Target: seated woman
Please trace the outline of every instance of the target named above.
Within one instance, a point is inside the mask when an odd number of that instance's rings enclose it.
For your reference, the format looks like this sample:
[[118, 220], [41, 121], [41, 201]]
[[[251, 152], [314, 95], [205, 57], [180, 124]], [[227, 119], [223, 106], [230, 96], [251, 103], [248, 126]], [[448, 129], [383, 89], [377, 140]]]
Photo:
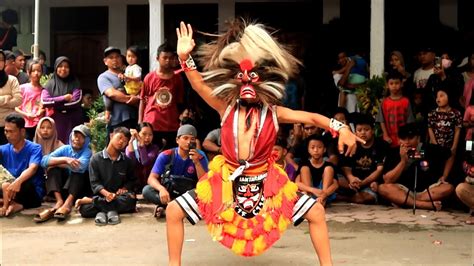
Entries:
[[77, 125], [71, 132], [69, 145], [65, 145], [58, 149], [48, 155], [43, 156], [41, 162], [41, 166], [47, 170], [46, 190], [48, 194], [54, 194], [56, 200], [56, 204], [45, 217], [38, 219], [34, 218], [36, 222], [43, 222], [51, 217], [51, 213], [54, 213], [54, 217], [60, 220], [66, 219], [70, 212], [75, 199], [87, 193], [89, 162], [93, 152], [89, 149], [90, 137], [90, 129], [84, 125]]
[[58, 140], [58, 135], [55, 122], [51, 117], [42, 117], [39, 121], [36, 129], [34, 139], [33, 137], [33, 142], [40, 144], [42, 148], [42, 152], [43, 156], [48, 155], [55, 150], [65, 144]]
[[329, 203], [334, 200], [336, 196], [335, 192], [339, 186], [334, 174], [335, 170], [333, 164], [324, 160], [324, 155], [326, 151], [325, 143], [323, 137], [316, 135], [312, 135], [307, 138], [307, 148], [309, 155], [309, 159], [302, 162], [298, 170], [299, 176], [295, 179], [299, 189], [300, 190], [309, 194], [316, 198], [324, 207], [327, 202]]
[[126, 149], [126, 156], [134, 161], [136, 166], [135, 171], [138, 180], [137, 183], [136, 192], [141, 192], [143, 188], [147, 183], [147, 180], [152, 168], [155, 161], [159, 153], [159, 147], [152, 143], [153, 139], [153, 128], [151, 124], [147, 122], [143, 122], [138, 125], [138, 131], [134, 129], [130, 129], [131, 137], [128, 145]]

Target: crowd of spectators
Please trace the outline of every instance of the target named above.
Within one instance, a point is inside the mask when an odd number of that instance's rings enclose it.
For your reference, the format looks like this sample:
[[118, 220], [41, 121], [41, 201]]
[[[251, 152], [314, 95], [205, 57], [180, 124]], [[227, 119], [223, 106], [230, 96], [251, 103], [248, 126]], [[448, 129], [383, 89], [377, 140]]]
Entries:
[[[154, 215], [161, 218], [168, 202], [182, 193], [179, 186], [191, 186], [207, 171], [209, 159], [221, 153], [220, 129], [200, 131], [211, 123], [197, 105], [188, 102], [189, 89], [181, 74], [174, 71], [179, 66], [174, 48], [165, 43], [158, 48], [156, 57], [159, 67], [143, 77], [135, 48], [128, 49], [125, 57], [117, 47], [106, 47], [103, 59], [106, 69], [97, 79], [98, 93], [106, 104], [108, 141], [104, 150], [91, 152], [89, 145], [92, 137], [82, 110], [91, 108], [92, 94], [82, 87], [74, 72], [74, 63], [62, 55], [56, 59], [51, 77], [44, 86], [39, 83], [45, 73], [44, 61], [29, 60], [25, 65], [25, 55], [20, 51], [0, 51], [0, 162], [5, 169], [1, 175], [3, 203], [0, 215], [7, 216], [24, 208], [39, 207], [46, 196], [56, 202], [53, 208], [40, 211], [35, 217], [35, 222], [43, 222], [51, 218], [66, 219], [74, 207], [85, 217], [94, 217], [97, 225], [120, 223], [119, 213], [136, 211], [137, 194], [143, 194], [143, 198], [157, 205]], [[474, 127], [474, 101], [471, 93], [474, 88], [474, 52], [460, 64], [446, 53], [436, 54], [432, 48], [424, 47], [417, 54], [419, 67], [413, 74], [408, 71], [401, 52], [390, 52], [390, 66], [384, 75], [387, 94], [380, 102], [377, 116], [361, 110], [355, 89], [369, 80], [368, 65], [362, 55], [342, 52], [337, 55], [338, 68], [333, 73], [340, 95], [333, 117], [349, 126], [365, 143], [359, 143], [355, 156], [346, 157], [337, 152], [337, 141], [327, 132], [310, 124], [283, 126], [273, 149], [274, 160], [288, 173], [288, 177], [298, 185], [299, 190], [315, 198], [328, 209], [333, 201], [347, 201], [362, 204], [390, 204], [401, 207], [413, 206], [440, 211], [445, 206], [473, 211], [472, 195], [474, 188], [474, 154], [472, 150], [472, 131]]]

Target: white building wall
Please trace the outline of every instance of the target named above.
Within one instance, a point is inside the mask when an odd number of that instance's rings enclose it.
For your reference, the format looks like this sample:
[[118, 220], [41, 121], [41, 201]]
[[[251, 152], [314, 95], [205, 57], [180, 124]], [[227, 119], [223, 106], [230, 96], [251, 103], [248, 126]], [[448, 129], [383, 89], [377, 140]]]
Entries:
[[[102, 6], [109, 6], [109, 45], [113, 45], [122, 49], [126, 48], [127, 25], [126, 16], [127, 5], [145, 5], [150, 4], [150, 54], [150, 59], [151, 69], [155, 68], [156, 49], [163, 39], [162, 14], [163, 4], [170, 4], [219, 3], [219, 31], [222, 31], [225, 21], [234, 17], [236, 2], [255, 2], [252, 0], [79, 0], [40, 0], [40, 19], [39, 42], [40, 49], [44, 51], [49, 56], [51, 55], [50, 46], [50, 7], [57, 7]], [[11, 8], [18, 11], [20, 21], [19, 25], [15, 25], [18, 31], [18, 47], [28, 53], [33, 42], [34, 0], [0, 0], [0, 11], [7, 8]], [[382, 60], [379, 55], [385, 51], [376, 47], [381, 47], [380, 36], [384, 36], [384, 29], [380, 27], [380, 21], [383, 21], [383, 8], [378, 9], [379, 14], [373, 14], [372, 18], [376, 19], [376, 23], [372, 22], [371, 36], [371, 55], [375, 56], [371, 60], [373, 67], [371, 73], [379, 73], [378, 64], [373, 63]], [[443, 24], [451, 26], [457, 29], [457, 10], [458, 0], [440, 0], [440, 20]], [[323, 23], [327, 23], [332, 19], [340, 16], [340, 0], [323, 0]], [[372, 6], [376, 7], [385, 0], [372, 0]], [[287, 2], [290, 0], [264, 0], [258, 2]], [[382, 20], [376, 17], [381, 16]]]
[[384, 24], [385, 26], [384, 13], [384, 0], [371, 0], [371, 18], [370, 41], [370, 77], [377, 75], [379, 76], [382, 75], [384, 68], [384, 59], [385, 31]]
[[156, 51], [158, 47], [162, 44], [164, 39], [163, 26], [163, 5], [162, 0], [149, 0], [150, 9], [149, 18], [150, 23], [149, 28], [150, 29], [149, 36], [149, 66], [150, 72], [158, 67], [158, 63], [156, 59], [157, 55]]
[[441, 23], [445, 25], [449, 26], [455, 29], [458, 29], [458, 0], [440, 0], [439, 5], [440, 3], [440, 15], [439, 13]]
[[323, 24], [328, 24], [332, 19], [341, 17], [340, 16], [340, 0], [323, 0]]

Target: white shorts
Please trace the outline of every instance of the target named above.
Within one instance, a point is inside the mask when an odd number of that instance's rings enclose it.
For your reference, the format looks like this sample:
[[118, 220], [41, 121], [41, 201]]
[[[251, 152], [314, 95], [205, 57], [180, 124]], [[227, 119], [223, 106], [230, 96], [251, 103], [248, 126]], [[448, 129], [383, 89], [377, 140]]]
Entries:
[[[198, 206], [197, 201], [197, 196], [195, 190], [191, 190], [181, 195], [175, 199], [178, 204], [186, 214], [186, 217], [191, 224], [194, 225], [200, 220], [202, 219]], [[315, 199], [307, 195], [302, 193], [298, 193], [298, 199], [296, 203], [293, 208], [292, 222], [296, 226], [300, 224], [304, 220], [304, 216], [311, 208], [316, 203]]]

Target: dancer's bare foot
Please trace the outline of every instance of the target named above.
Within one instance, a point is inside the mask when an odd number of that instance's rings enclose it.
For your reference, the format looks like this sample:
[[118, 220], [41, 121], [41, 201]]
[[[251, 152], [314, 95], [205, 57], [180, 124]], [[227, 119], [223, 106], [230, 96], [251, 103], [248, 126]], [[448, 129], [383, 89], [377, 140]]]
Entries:
[[16, 213], [22, 210], [23, 210], [23, 205], [19, 204], [15, 202], [12, 202], [8, 208], [7, 208], [5, 213], [5, 217], [7, 217], [11, 214]]
[[2, 208], [4, 207], [0, 208], [0, 217], [4, 217], [6, 212], [6, 208]]

